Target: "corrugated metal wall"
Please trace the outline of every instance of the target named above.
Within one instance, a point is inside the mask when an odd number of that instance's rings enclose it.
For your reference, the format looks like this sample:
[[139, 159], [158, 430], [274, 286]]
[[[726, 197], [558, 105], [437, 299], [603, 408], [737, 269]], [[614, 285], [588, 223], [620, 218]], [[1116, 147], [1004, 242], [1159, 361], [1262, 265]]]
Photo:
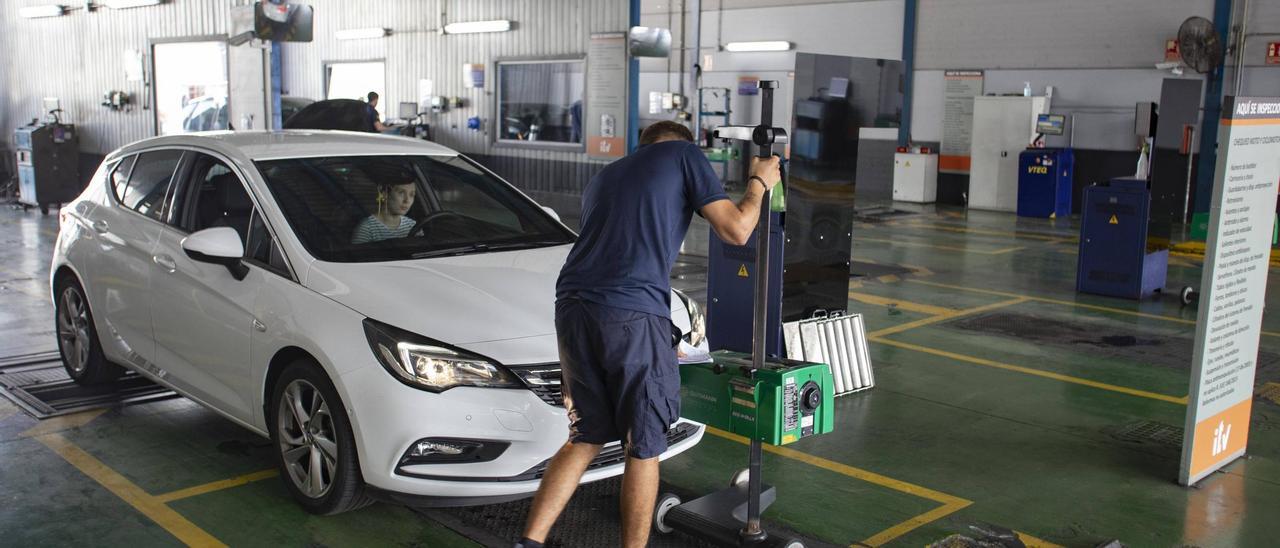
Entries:
[[[226, 34], [229, 23], [230, 0], [178, 0], [158, 6], [124, 10], [99, 9], [90, 13], [82, 9], [55, 18], [23, 19], [17, 12], [23, 6], [50, 4], [47, 0], [6, 0], [0, 3], [0, 50], [5, 65], [4, 96], [0, 101], [0, 131], [4, 131], [3, 142], [12, 150], [13, 130], [42, 114], [41, 101], [43, 97], [59, 97], [67, 119], [80, 127], [82, 152], [104, 154], [122, 145], [154, 134], [152, 111], [141, 109], [143, 84], [126, 82], [124, 52], [129, 49], [146, 50], [149, 39], [218, 34]], [[131, 112], [114, 112], [100, 105], [104, 91], [123, 90], [134, 94], [137, 102]], [[74, 6], [76, 2], [62, 2]]]
[[[466, 130], [466, 118], [479, 115], [492, 128], [494, 59], [564, 56], [585, 57], [591, 33], [626, 30], [629, 0], [308, 0], [315, 9], [314, 42], [286, 44], [283, 50], [283, 83], [286, 94], [322, 98], [324, 61], [386, 59], [386, 92], [382, 100], [391, 114], [400, 101], [416, 101], [419, 79], [432, 79], [436, 95], [462, 96], [468, 104], [432, 120], [437, 141], [473, 155], [526, 190], [579, 189], [603, 163], [588, 161], [582, 152], [520, 150], [493, 146], [488, 134]], [[49, 4], [50, 0], [0, 0], [0, 50], [5, 58], [0, 81], [7, 96], [0, 97], [0, 127], [11, 150], [13, 129], [41, 114], [41, 97], [59, 96], [68, 120], [81, 126], [82, 151], [101, 155], [129, 142], [154, 135], [152, 111], [140, 109], [145, 92], [141, 83], [126, 82], [124, 50], [146, 50], [150, 39], [225, 34], [230, 30], [230, 6], [247, 4], [249, 0], [169, 0], [163, 5], [125, 10], [76, 10], [57, 18], [23, 19], [17, 13], [22, 6]], [[441, 17], [448, 21], [513, 20], [516, 28], [506, 33], [440, 35]], [[137, 102], [131, 112], [113, 112], [99, 105], [104, 91], [119, 89], [135, 94]], [[392, 29], [392, 34], [384, 39], [341, 41], [334, 39], [335, 30], [379, 26]], [[486, 63], [486, 89], [462, 88], [463, 63]]]
[[[586, 57], [590, 33], [626, 30], [628, 24], [628, 0], [427, 0], [356, 2], [348, 0], [310, 0], [315, 9], [314, 42], [283, 45], [284, 88], [289, 95], [323, 98], [323, 64], [328, 61], [386, 59], [386, 91], [381, 100], [385, 111], [394, 116], [398, 102], [416, 101], [419, 79], [432, 79], [435, 95], [463, 97], [467, 105], [432, 118], [434, 140], [472, 155], [517, 185], [529, 191], [576, 192], [603, 163], [587, 161], [583, 152], [525, 150], [493, 146], [490, 134], [494, 126], [494, 60], [517, 58]], [[443, 22], [507, 19], [515, 22], [512, 32], [463, 35], [441, 35], [436, 29], [441, 27]], [[390, 37], [367, 40], [336, 40], [333, 33], [339, 29], [382, 27], [391, 29]], [[485, 89], [464, 88], [462, 66], [467, 63], [486, 63]], [[477, 115], [485, 121], [485, 133], [466, 129], [466, 119]]]

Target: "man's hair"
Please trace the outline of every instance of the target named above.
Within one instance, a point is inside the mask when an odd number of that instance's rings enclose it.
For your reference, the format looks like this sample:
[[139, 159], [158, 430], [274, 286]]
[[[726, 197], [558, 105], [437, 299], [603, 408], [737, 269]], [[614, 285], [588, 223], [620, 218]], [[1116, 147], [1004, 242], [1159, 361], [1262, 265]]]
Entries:
[[640, 137], [640, 145], [646, 145], [651, 144], [665, 137], [672, 137], [689, 142], [693, 142], [694, 138], [692, 133], [689, 128], [682, 124], [672, 121], [660, 121], [650, 125], [643, 130]]
[[376, 92], [372, 91], [367, 94], [367, 102], [371, 102], [379, 98], [379, 94]]

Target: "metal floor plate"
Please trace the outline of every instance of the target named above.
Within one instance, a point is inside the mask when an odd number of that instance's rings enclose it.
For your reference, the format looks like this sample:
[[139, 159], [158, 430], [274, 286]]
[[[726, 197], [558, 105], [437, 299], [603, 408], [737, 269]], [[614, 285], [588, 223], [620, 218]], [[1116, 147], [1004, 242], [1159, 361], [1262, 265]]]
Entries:
[[37, 419], [43, 419], [87, 410], [154, 401], [177, 397], [177, 394], [134, 373], [130, 372], [115, 381], [95, 386], [80, 386], [69, 378], [57, 353], [53, 351], [0, 358], [0, 393]]

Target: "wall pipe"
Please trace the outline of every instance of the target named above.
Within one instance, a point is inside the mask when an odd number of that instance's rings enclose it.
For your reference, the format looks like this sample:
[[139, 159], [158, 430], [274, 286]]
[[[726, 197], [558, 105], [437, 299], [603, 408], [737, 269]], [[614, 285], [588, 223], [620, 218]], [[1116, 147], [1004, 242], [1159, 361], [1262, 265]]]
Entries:
[[905, 146], [909, 145], [911, 134], [912, 107], [914, 80], [914, 65], [917, 19], [918, 0], [904, 0], [903, 46], [902, 51], [903, 73], [903, 100], [902, 113], [898, 135], [898, 146]]
[[[632, 153], [638, 146], [639, 114], [639, 60], [627, 52], [628, 61], [627, 92], [627, 120], [625, 140], [627, 152]], [[640, 0], [629, 0], [629, 22], [628, 29], [640, 25]]]

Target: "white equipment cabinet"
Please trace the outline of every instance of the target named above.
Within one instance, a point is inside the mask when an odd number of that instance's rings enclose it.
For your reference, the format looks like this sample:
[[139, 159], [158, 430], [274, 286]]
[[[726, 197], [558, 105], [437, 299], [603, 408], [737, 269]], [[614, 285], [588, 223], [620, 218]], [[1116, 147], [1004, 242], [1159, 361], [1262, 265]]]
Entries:
[[970, 180], [968, 202], [969, 208], [1014, 212], [1017, 206], [1019, 154], [1029, 146], [1034, 138], [1037, 115], [1048, 112], [1049, 102], [1047, 97], [1001, 96], [980, 96], [974, 98]]
[[895, 153], [893, 192], [893, 200], [898, 201], [920, 203], [935, 203], [937, 191], [938, 156], [934, 154], [912, 153], [901, 153]]

